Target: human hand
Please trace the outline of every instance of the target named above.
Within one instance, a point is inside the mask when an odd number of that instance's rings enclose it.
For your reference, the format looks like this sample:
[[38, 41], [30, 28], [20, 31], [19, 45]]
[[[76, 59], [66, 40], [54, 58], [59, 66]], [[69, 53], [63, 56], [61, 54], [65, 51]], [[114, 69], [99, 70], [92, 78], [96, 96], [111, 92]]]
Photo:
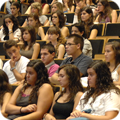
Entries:
[[37, 109], [37, 105], [35, 104], [31, 104], [25, 107], [22, 107], [21, 112], [24, 113], [35, 112]]
[[13, 27], [13, 23], [9, 23], [8, 25], [8, 29], [12, 29]]
[[48, 113], [45, 117], [45, 120], [55, 120], [57, 119], [53, 116], [49, 114]]
[[70, 115], [72, 117], [81, 117], [82, 116], [82, 112], [78, 110], [73, 111]]
[[69, 116], [69, 117], [65, 119], [68, 120], [75, 118], [76, 117]]
[[10, 64], [11, 68], [15, 67], [15, 59], [14, 61], [13, 57], [11, 57]]

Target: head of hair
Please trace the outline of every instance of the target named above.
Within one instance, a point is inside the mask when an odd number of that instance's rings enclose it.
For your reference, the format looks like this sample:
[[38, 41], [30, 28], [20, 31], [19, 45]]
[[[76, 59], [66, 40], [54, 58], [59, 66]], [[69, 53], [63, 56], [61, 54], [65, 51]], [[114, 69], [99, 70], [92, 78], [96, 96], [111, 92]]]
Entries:
[[[63, 69], [68, 77], [69, 81], [69, 88], [70, 94], [67, 99], [68, 101], [68, 99], [73, 100], [77, 92], [79, 91], [83, 92], [83, 87], [80, 80], [80, 72], [78, 68], [74, 65], [70, 64], [65, 64], [67, 65], [63, 65], [59, 67], [58, 72], [59, 74], [60, 70], [62, 70]], [[61, 92], [61, 96], [65, 91], [66, 93], [66, 89], [63, 89], [65, 90]]]
[[21, 37], [23, 41], [24, 44], [22, 48], [25, 49], [28, 44], [27, 41], [24, 41], [23, 34], [25, 31], [29, 31], [27, 32], [29, 33], [31, 37], [31, 41], [29, 47], [29, 49], [32, 47], [36, 40], [36, 35], [34, 27], [30, 26], [28, 26], [23, 28], [22, 27], [21, 33]]
[[6, 73], [2, 70], [0, 68], [0, 104], [4, 103], [3, 102], [3, 98], [6, 92], [10, 92], [11, 94], [12, 88], [11, 90], [11, 85], [9, 83], [8, 77]]
[[65, 39], [61, 33], [60, 29], [56, 26], [51, 26], [53, 27], [49, 27], [48, 32], [48, 34], [55, 34], [60, 36], [57, 38], [56, 52], [58, 53], [58, 48], [60, 44], [66, 45], [65, 44], [66, 40]]
[[62, 3], [56, 1], [52, 4], [51, 9], [54, 4], [59, 8], [57, 9], [63, 12], [63, 7]]
[[[62, 11], [58, 10], [52, 13], [52, 17], [54, 13], [55, 14], [56, 13], [59, 19], [59, 28], [62, 28], [65, 24], [65, 20], [64, 13]], [[51, 20], [52, 22], [52, 18], [51, 16]], [[54, 26], [55, 26], [55, 25], [54, 24]]]
[[[85, 27], [86, 35], [87, 38], [89, 38], [90, 27], [93, 25], [93, 13], [92, 9], [88, 6], [83, 8], [80, 10], [80, 13], [84, 11], [90, 15], [91, 15], [88, 20], [87, 22], [82, 21], [82, 19], [81, 19], [81, 23], [83, 23]], [[81, 15], [79, 16], [81, 17]]]
[[10, 6], [16, 6], [17, 10], [19, 8], [20, 10], [20, 6], [19, 2], [12, 2]]
[[27, 17], [27, 21], [28, 19], [29, 18], [33, 18], [36, 22], [37, 20], [37, 23], [35, 27], [36, 28], [40, 27], [41, 25], [41, 23], [40, 23], [38, 15], [34, 13], [31, 14], [30, 13]]
[[79, 31], [80, 33], [84, 32], [82, 36], [85, 38], [86, 38], [85, 29], [84, 24], [80, 23], [76, 23], [72, 25], [72, 27], [76, 27]]
[[43, 14], [42, 13], [42, 6], [39, 2], [35, 2], [31, 4], [31, 7], [38, 9], [39, 15]]
[[84, 0], [73, 0], [78, 3], [79, 2]]
[[87, 93], [85, 97], [84, 98], [85, 102], [83, 103], [87, 103], [87, 102], [92, 95], [93, 95], [94, 93], [95, 97], [91, 103], [91, 104], [95, 101], [96, 97], [103, 93], [107, 93], [111, 91], [110, 90], [114, 89], [117, 94], [120, 94], [120, 89], [115, 86], [113, 82], [113, 79], [111, 77], [111, 73], [109, 69], [107, 64], [104, 62], [100, 60], [98, 61], [94, 61], [88, 68], [88, 69], [92, 68], [95, 72], [97, 76], [95, 85], [97, 86], [94, 88], [90, 88], [89, 84], [88, 83]]
[[[69, 9], [70, 7], [70, 10], [73, 4], [73, 0], [69, 0], [68, 5]], [[65, 7], [64, 2], [64, 0], [62, 0], [63, 4], [64, 8]]]
[[72, 35], [69, 35], [67, 39], [73, 38], [73, 42], [76, 44], [80, 44], [80, 50], [82, 51], [84, 43], [83, 37], [79, 35], [75, 34], [70, 34]]
[[[45, 83], [49, 83], [48, 74], [47, 69], [44, 64], [41, 60], [36, 60], [38, 59], [34, 60], [30, 60], [30, 61], [27, 65], [27, 67], [31, 67], [36, 71], [37, 75], [37, 79], [35, 83], [34, 87], [30, 95], [29, 102], [30, 104], [32, 99], [33, 98], [37, 98], [37, 92], [41, 86]], [[22, 91], [26, 91], [24, 90], [29, 86], [31, 85], [27, 84], [26, 77], [25, 78], [24, 85], [22, 89]]]
[[[120, 65], [120, 43], [117, 41], [113, 41], [111, 42], [107, 42], [106, 45], [111, 45], [112, 48], [114, 52], [115, 56], [115, 69], [119, 63]], [[109, 66], [109, 63], [108, 64]]]
[[3, 33], [6, 35], [10, 34], [9, 33], [8, 27], [6, 26], [5, 19], [9, 18], [13, 23], [13, 29], [12, 27], [13, 33], [17, 28], [18, 30], [19, 26], [17, 18], [16, 18], [12, 15], [11, 14], [7, 14], [7, 16], [6, 14], [3, 20]]
[[47, 49], [50, 54], [55, 53], [55, 47], [50, 43], [48, 43], [44, 45], [40, 48], [43, 49]]
[[46, 3], [46, 0], [41, 0], [41, 3]]
[[100, 13], [99, 22], [102, 17], [105, 18], [108, 16], [110, 16], [112, 9], [110, 6], [109, 2], [107, 1], [109, 0], [98, 0], [97, 4], [98, 3], [100, 2], [104, 7], [104, 12], [100, 12], [99, 15]]
[[5, 51], [8, 49], [9, 49], [14, 46], [17, 47], [18, 47], [18, 45], [16, 41], [12, 40], [6, 40], [8, 41], [4, 42], [3, 47]]

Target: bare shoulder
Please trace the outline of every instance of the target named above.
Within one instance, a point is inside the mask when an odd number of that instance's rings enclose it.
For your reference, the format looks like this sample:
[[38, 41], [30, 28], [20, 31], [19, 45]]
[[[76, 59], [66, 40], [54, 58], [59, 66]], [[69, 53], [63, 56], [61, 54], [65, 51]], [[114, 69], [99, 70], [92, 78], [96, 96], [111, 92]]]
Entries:
[[120, 76], [120, 65], [117, 70], [117, 71]]
[[35, 43], [34, 46], [35, 47], [40, 47], [40, 44], [39, 43]]
[[3, 99], [6, 98], [10, 97], [12, 94], [10, 92], [6, 92], [4, 95]]
[[63, 29], [64, 30], [69, 30], [68, 27], [64, 26]]
[[83, 92], [77, 92], [76, 97], [75, 95], [75, 100], [77, 98], [81, 98], [81, 97], [83, 94]]
[[52, 86], [50, 84], [46, 83], [44, 83], [39, 89], [39, 91], [43, 91], [46, 90], [44, 91], [48, 90], [51, 91], [52, 90]]

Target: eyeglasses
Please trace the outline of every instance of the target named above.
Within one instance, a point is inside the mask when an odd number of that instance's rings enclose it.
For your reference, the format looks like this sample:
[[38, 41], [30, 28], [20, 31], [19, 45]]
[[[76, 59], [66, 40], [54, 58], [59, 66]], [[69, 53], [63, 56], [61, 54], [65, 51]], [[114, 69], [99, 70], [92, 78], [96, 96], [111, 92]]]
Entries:
[[57, 16], [52, 16], [52, 18], [57, 18]]
[[70, 43], [66, 43], [65, 46], [68, 46], [75, 45], [77, 44]]

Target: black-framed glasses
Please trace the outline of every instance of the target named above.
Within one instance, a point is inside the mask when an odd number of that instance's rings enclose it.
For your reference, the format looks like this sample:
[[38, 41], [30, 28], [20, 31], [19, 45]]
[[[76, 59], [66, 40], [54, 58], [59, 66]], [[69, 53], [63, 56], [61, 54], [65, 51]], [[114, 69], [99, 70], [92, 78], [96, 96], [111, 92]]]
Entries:
[[68, 46], [75, 45], [77, 44], [70, 43], [66, 43], [65, 46]]

